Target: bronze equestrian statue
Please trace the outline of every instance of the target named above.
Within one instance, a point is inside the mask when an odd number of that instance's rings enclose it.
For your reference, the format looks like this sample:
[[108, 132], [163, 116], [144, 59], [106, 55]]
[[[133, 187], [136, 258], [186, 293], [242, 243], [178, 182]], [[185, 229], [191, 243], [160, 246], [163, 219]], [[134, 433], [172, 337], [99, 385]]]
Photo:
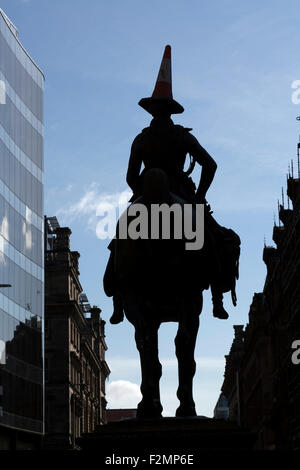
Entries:
[[[135, 139], [132, 145], [126, 180], [133, 192], [130, 205], [143, 204], [148, 208], [153, 204], [169, 204], [178, 203], [183, 207], [187, 204], [204, 204], [204, 247], [197, 251], [185, 251], [183, 241], [172, 238], [166, 240], [161, 237], [157, 240], [122, 239], [118, 238], [118, 226], [116, 236], [109, 246], [111, 252], [104, 278], [104, 288], [107, 296], [113, 296], [114, 308], [110, 323], [120, 323], [125, 315], [135, 328], [135, 340], [140, 356], [142, 376], [141, 392], [143, 397], [138, 406], [137, 418], [161, 418], [162, 407], [160, 401], [159, 382], [161, 375], [161, 366], [158, 355], [158, 330], [161, 323], [167, 321], [176, 321], [179, 325], [175, 341], [179, 372], [179, 385], [177, 393], [180, 403], [175, 416], [196, 416], [192, 385], [196, 368], [194, 352], [202, 306], [202, 291], [211, 287], [214, 318], [227, 319], [228, 315], [223, 306], [223, 293], [231, 291], [233, 302], [236, 306], [235, 282], [238, 277], [238, 264], [240, 249], [240, 238], [231, 230], [220, 226], [215, 220], [205, 198], [213, 179], [217, 166], [214, 160], [191, 133], [191, 129], [174, 124], [169, 116], [184, 112], [183, 107], [173, 99], [171, 80], [171, 47], [166, 46], [155, 88], [151, 97], [140, 100], [139, 105], [153, 116], [150, 126], [143, 130]], [[198, 189], [189, 176], [196, 162], [203, 168]], [[187, 154], [191, 157], [190, 169], [185, 173], [184, 167]]]

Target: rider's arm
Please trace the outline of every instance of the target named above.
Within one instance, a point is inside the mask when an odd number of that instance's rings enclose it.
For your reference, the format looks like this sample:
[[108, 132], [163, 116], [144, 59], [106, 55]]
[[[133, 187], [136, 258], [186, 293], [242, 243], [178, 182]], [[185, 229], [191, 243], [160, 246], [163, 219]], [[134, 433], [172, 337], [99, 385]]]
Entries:
[[138, 181], [141, 167], [142, 163], [142, 159], [140, 155], [139, 149], [138, 138], [136, 138], [133, 142], [131, 149], [131, 152], [128, 167], [126, 179], [127, 183], [134, 193], [137, 189]]
[[196, 194], [196, 202], [204, 202], [206, 193], [210, 186], [212, 182], [217, 168], [217, 164], [214, 160], [208, 153], [200, 144], [194, 136], [188, 133], [188, 151], [202, 167], [200, 182]]

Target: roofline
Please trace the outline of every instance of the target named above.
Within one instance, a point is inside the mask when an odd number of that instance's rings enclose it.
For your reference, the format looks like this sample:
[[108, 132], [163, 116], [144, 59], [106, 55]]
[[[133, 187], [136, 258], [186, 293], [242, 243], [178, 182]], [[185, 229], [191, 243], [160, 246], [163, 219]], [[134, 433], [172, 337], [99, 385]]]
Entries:
[[11, 24], [18, 32], [18, 30], [14, 24], [8, 17], [2, 9], [0, 7], [0, 13], [6, 23], [7, 24], [11, 34], [12, 34], [14, 38], [18, 43], [27, 56], [42, 75], [45, 82], [45, 77], [44, 73], [41, 69], [32, 58], [26, 50], [22, 44], [19, 40], [17, 36], [15, 35], [11, 29]]
[[107, 408], [106, 411], [137, 411], [137, 408]]

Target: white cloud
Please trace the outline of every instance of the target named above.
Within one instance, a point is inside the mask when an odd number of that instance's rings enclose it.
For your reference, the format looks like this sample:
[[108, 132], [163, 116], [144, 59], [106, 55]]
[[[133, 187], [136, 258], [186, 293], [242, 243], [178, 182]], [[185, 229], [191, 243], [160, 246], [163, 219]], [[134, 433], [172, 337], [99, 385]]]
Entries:
[[57, 216], [59, 216], [62, 224], [69, 224], [78, 219], [83, 218], [87, 218], [87, 227], [95, 232], [97, 225], [100, 219], [99, 215], [114, 208], [117, 212], [118, 207], [126, 207], [128, 201], [132, 195], [132, 192], [128, 190], [112, 193], [107, 193], [99, 192], [98, 186], [96, 183], [92, 183], [85, 193], [80, 197], [78, 201], [71, 204], [69, 206], [63, 207], [57, 210]]
[[108, 408], [136, 408], [137, 404], [141, 400], [141, 396], [140, 387], [136, 384], [129, 381], [123, 380], [119, 380], [108, 383], [106, 397], [108, 401]]

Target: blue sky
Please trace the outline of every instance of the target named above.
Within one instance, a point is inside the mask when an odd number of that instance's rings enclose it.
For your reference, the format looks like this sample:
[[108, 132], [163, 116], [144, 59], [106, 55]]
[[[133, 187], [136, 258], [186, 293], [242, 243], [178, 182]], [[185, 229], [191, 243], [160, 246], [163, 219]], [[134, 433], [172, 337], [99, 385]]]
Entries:
[[[210, 298], [206, 294], [197, 343], [198, 370], [194, 383], [195, 396], [198, 414], [210, 416], [218, 397], [223, 377], [224, 355], [228, 353], [233, 337], [233, 324], [246, 324], [253, 293], [262, 290], [266, 271], [262, 259], [263, 239], [271, 244], [273, 218], [290, 159], [296, 157], [296, 145], [300, 128], [295, 118], [300, 112], [300, 106], [292, 103], [292, 81], [300, 79], [299, 48], [299, 1], [293, 0], [287, 2], [273, 0], [242, 2], [237, 0], [181, 1], [114, 0], [107, 2], [96, 0], [1, 0], [0, 6], [18, 27], [20, 40], [45, 73], [45, 212], [48, 216], [57, 215], [61, 224], [72, 228], [72, 248], [80, 252], [81, 281], [91, 303], [101, 306], [104, 319], [108, 319], [112, 309], [111, 300], [106, 298], [102, 289], [102, 278], [108, 255], [107, 240], [99, 240], [96, 235], [97, 207], [105, 201], [114, 201], [127, 189], [125, 177], [131, 141], [149, 122], [149, 115], [136, 104], [140, 98], [151, 95], [165, 44], [172, 45], [173, 95], [185, 108], [185, 113], [174, 117], [175, 122], [193, 128], [193, 133], [218, 163], [217, 174], [207, 197], [219, 223], [237, 230], [242, 240], [240, 279], [238, 286], [238, 306], [233, 309], [228, 294], [225, 302], [231, 317], [226, 323], [213, 318]], [[108, 388], [109, 407], [135, 406], [138, 400], [139, 368], [132, 327], [126, 322], [118, 326], [107, 325], [108, 362], [112, 370]], [[177, 371], [173, 345], [176, 324], [166, 324], [160, 330], [160, 352], [164, 369], [162, 383], [162, 399], [166, 414], [172, 414], [176, 408]], [[195, 171], [195, 182], [199, 177], [199, 171]]]

